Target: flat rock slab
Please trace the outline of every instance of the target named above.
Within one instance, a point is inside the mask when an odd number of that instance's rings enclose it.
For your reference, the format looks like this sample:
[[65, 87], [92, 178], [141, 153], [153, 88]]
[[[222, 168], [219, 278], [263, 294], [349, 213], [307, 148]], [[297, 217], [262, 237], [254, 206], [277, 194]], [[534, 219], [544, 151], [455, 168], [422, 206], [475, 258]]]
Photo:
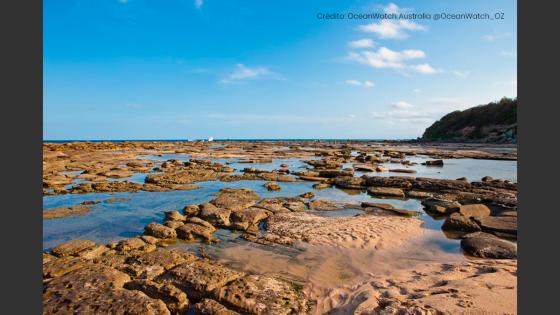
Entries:
[[328, 200], [319, 199], [315, 200], [309, 201], [309, 210], [326, 211], [331, 211], [340, 209], [341, 207], [330, 201]]
[[45, 209], [43, 212], [43, 218], [44, 220], [48, 219], [61, 218], [65, 217], [83, 215], [91, 211], [91, 206], [87, 205], [77, 205], [75, 206], [60, 207]]
[[482, 218], [475, 218], [475, 220], [481, 227], [484, 231], [505, 233], [515, 235], [517, 235], [517, 216], [489, 216]]
[[218, 264], [202, 260], [198, 260], [193, 262], [182, 264], [175, 267], [168, 271], [164, 274], [156, 278], [156, 281], [162, 283], [169, 283], [174, 285], [187, 293], [188, 296], [196, 300], [204, 298], [208, 296], [212, 290], [223, 286], [232, 281], [244, 276], [244, 272], [238, 272]]
[[194, 239], [195, 237], [199, 237], [208, 240], [212, 239], [212, 235], [217, 230], [213, 227], [209, 227], [204, 225], [193, 223], [188, 222], [179, 227], [176, 231], [178, 236], [178, 238], [188, 240]]
[[90, 240], [71, 240], [71, 241], [64, 243], [53, 248], [52, 254], [59, 257], [69, 256], [73, 256], [77, 255], [81, 251], [93, 248], [98, 244]]
[[442, 200], [438, 199], [424, 199], [421, 203], [426, 209], [428, 211], [441, 214], [448, 214], [459, 211], [461, 204], [455, 201]]
[[239, 211], [243, 209], [248, 208], [254, 205], [260, 198], [259, 196], [250, 189], [244, 188], [223, 188], [216, 194], [216, 198], [209, 202], [220, 208], [224, 208], [228, 209], [232, 211]]
[[481, 232], [477, 232], [466, 235], [461, 241], [461, 246], [464, 251], [473, 256], [484, 258], [501, 259], [517, 259], [517, 248], [516, 244], [499, 238], [491, 234]]
[[394, 197], [403, 198], [405, 195], [403, 190], [398, 188], [378, 187], [369, 187], [368, 189], [368, 193], [378, 196]]
[[297, 314], [306, 313], [307, 309], [307, 304], [306, 300], [302, 298], [294, 286], [289, 283], [271, 277], [256, 275], [251, 275], [237, 279], [228, 285], [216, 290], [215, 297], [222, 303], [244, 313], [259, 315], [271, 314], [272, 315]]
[[83, 267], [87, 264], [86, 260], [81, 258], [69, 256], [51, 260], [43, 263], [43, 278], [52, 278], [61, 276], [65, 274]]
[[150, 279], [180, 264], [194, 261], [198, 258], [192, 254], [173, 250], [160, 249], [155, 251], [136, 256], [130, 257], [126, 260], [127, 266], [126, 271], [134, 276], [146, 279]]

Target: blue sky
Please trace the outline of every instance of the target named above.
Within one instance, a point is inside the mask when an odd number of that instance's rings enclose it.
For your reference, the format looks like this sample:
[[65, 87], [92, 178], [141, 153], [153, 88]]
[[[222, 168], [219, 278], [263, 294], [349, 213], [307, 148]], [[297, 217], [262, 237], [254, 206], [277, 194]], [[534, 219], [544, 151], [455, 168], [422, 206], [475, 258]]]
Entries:
[[[44, 139], [151, 139], [240, 138], [414, 138], [421, 135], [424, 129], [447, 112], [517, 95], [517, 1], [400, 1], [394, 2], [322, 0], [295, 1], [137, 0], [44, 0], [43, 63]], [[330, 20], [317, 18], [318, 13], [344, 13], [462, 13], [466, 12], [503, 13], [504, 20]]]

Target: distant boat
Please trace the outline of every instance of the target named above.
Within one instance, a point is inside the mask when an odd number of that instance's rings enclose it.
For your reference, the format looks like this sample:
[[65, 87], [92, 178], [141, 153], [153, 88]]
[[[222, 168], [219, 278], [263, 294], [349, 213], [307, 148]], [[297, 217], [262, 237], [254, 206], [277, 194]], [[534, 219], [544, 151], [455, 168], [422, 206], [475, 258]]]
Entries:
[[213, 137], [209, 137], [207, 141], [210, 142], [211, 142], [215, 139]]

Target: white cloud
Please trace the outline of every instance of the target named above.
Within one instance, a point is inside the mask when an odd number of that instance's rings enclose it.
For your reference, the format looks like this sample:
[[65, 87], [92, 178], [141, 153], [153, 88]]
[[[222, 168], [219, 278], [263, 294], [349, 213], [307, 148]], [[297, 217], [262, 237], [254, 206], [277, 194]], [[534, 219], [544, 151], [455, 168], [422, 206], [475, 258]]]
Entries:
[[374, 43], [372, 39], [366, 38], [348, 42], [348, 46], [351, 48], [370, 48], [374, 46]]
[[420, 93], [423, 91], [420, 89], [416, 88], [412, 90], [414, 93]]
[[195, 0], [194, 3], [195, 3], [195, 7], [198, 9], [201, 9], [204, 3], [203, 0]]
[[404, 101], [401, 101], [391, 104], [391, 107], [401, 110], [404, 110], [413, 108], [413, 105], [410, 104]]
[[513, 58], [517, 58], [517, 53], [514, 51], [506, 51], [502, 50], [500, 53], [500, 56], [505, 57]]
[[455, 76], [463, 78], [468, 76], [471, 73], [468, 71], [463, 71], [455, 70], [452, 72]]
[[506, 37], [512, 36], [512, 34], [508, 32], [504, 32], [502, 33], [486, 34], [482, 36], [481, 37], [482, 40], [492, 42], [503, 38]]
[[[373, 23], [359, 26], [358, 29], [363, 32], [374, 33], [383, 39], [403, 39], [408, 37], [408, 31], [421, 31], [426, 30], [425, 26], [416, 23], [408, 20], [392, 20], [384, 19], [377, 23]], [[384, 8], [384, 12], [388, 14], [398, 14], [407, 10], [400, 9], [395, 3], [390, 3]]]
[[275, 79], [279, 80], [283, 79], [281, 76], [271, 71], [267, 67], [258, 66], [250, 68], [242, 64], [237, 64], [235, 70], [231, 73], [224, 79], [218, 82], [226, 84], [243, 81], [249, 80], [253, 80], [265, 78]]
[[348, 56], [348, 60], [364, 64], [374, 68], [387, 68], [405, 70], [410, 70], [425, 74], [432, 74], [438, 72], [428, 64], [424, 64], [410, 65], [405, 63], [405, 61], [415, 59], [420, 59], [425, 57], [425, 53], [421, 50], [412, 50], [394, 51], [386, 47], [382, 47], [375, 51], [350, 52]]
[[356, 115], [352, 114], [348, 114], [348, 118], [353, 119], [357, 118], [356, 117]]
[[346, 80], [345, 83], [349, 85], [358, 86], [362, 86], [366, 88], [370, 88], [375, 86], [375, 83], [371, 81], [367, 80], [363, 81], [355, 80], [351, 79], [353, 80]]

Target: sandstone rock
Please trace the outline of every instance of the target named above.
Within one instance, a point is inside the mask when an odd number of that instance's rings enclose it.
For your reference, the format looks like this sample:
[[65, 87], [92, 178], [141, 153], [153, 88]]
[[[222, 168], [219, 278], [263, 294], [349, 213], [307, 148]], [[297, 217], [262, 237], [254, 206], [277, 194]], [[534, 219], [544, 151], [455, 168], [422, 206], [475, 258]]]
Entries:
[[187, 222], [201, 225], [210, 229], [215, 229], [213, 225], [208, 222], [201, 219], [197, 217], [192, 217], [187, 219]]
[[266, 210], [259, 208], [253, 207], [244, 210], [235, 212], [231, 214], [232, 223], [232, 227], [237, 229], [244, 230], [248, 229], [251, 225], [257, 225], [261, 221], [267, 218], [272, 213]]
[[305, 299], [302, 298], [293, 285], [289, 283], [270, 277], [257, 275], [249, 275], [234, 281], [228, 285], [216, 290], [215, 295], [218, 301], [244, 313], [260, 315], [271, 314], [271, 315], [290, 314], [299, 314], [306, 313], [308, 307]]
[[103, 245], [97, 245], [97, 246], [87, 249], [84, 250], [77, 253], [77, 256], [89, 260], [94, 259], [104, 254], [109, 251], [109, 248]]
[[433, 196], [433, 194], [428, 192], [418, 191], [412, 190], [410, 190], [406, 192], [407, 197], [412, 198], [423, 199], [428, 198], [432, 198]]
[[170, 220], [179, 221], [183, 221], [185, 220], [185, 216], [181, 215], [179, 212], [174, 210], [175, 211], [169, 211], [165, 212], [165, 215], [166, 219]]
[[242, 277], [244, 273], [235, 271], [215, 263], [211, 263], [207, 261], [198, 260], [193, 262], [178, 265], [157, 278], [156, 281], [162, 283], [168, 283], [177, 287], [186, 292], [188, 296], [196, 300], [207, 297], [214, 289], [221, 287], [232, 281]]
[[316, 199], [318, 200], [313, 200], [309, 201], [309, 209], [313, 210], [322, 211], [328, 211], [337, 210], [341, 208], [329, 200], [320, 199]]
[[52, 278], [61, 276], [67, 273], [75, 270], [81, 268], [87, 264], [86, 260], [82, 258], [66, 256], [61, 258], [52, 260], [47, 262], [43, 264], [43, 278]]
[[167, 220], [169, 221], [164, 222], [164, 225], [170, 228], [175, 230], [176, 229], [183, 225], [184, 225], [185, 222], [181, 221]]
[[402, 173], [417, 173], [417, 171], [413, 169], [389, 169], [389, 172]]
[[490, 234], [482, 232], [476, 232], [465, 236], [461, 241], [461, 246], [464, 251], [471, 255], [482, 258], [503, 259], [517, 259], [517, 248], [516, 244], [499, 238]]
[[422, 164], [429, 166], [443, 166], [444, 164], [443, 160], [439, 159], [437, 160], [428, 160]]
[[323, 189], [330, 188], [331, 186], [330, 184], [322, 183], [317, 183], [312, 186], [313, 188], [318, 190]]
[[405, 196], [403, 190], [398, 188], [378, 187], [370, 187], [367, 189], [370, 194], [378, 196], [395, 197], [402, 198]]
[[353, 167], [356, 171], [367, 172], [375, 172], [377, 166], [372, 164], [354, 164]]
[[272, 191], [277, 191], [281, 190], [281, 186], [275, 182], [268, 182], [264, 184], [264, 186], [267, 190]]
[[151, 298], [161, 300], [165, 303], [168, 309], [172, 312], [181, 314], [187, 311], [189, 303], [189, 301], [186, 294], [171, 284], [163, 284], [148, 280], [133, 280], [124, 285], [125, 289], [141, 291]]
[[421, 203], [426, 209], [428, 211], [441, 214], [448, 214], [459, 211], [461, 204], [455, 201], [442, 200], [438, 199], [425, 199]]
[[118, 242], [115, 247], [116, 250], [122, 252], [128, 252], [141, 253], [154, 251], [156, 248], [156, 246], [145, 242], [140, 238], [127, 238], [129, 239], [124, 239]]
[[192, 215], [196, 215], [199, 211], [200, 210], [198, 205], [188, 205], [183, 209], [183, 213], [188, 216]]
[[340, 188], [355, 189], [364, 189], [366, 186], [366, 179], [359, 177], [350, 177], [346, 176], [344, 177], [336, 177], [333, 182], [334, 185]]
[[459, 212], [464, 216], [468, 218], [473, 217], [486, 217], [490, 215], [491, 213], [490, 209], [485, 205], [483, 204], [469, 204], [467, 205], [461, 205], [459, 209]]
[[250, 189], [244, 188], [223, 188], [217, 193], [217, 197], [210, 202], [214, 205], [219, 208], [223, 208], [228, 209], [232, 211], [238, 211], [252, 206], [261, 198]]
[[171, 228], [155, 222], [151, 222], [153, 223], [148, 224], [145, 228], [144, 234], [152, 236], [157, 238], [164, 239], [173, 239], [177, 237], [175, 230]]
[[186, 223], [180, 227], [176, 230], [178, 238], [187, 240], [191, 240], [196, 237], [200, 237], [208, 240], [212, 239], [212, 235], [215, 231], [215, 228], [209, 228], [209, 227], [193, 223]]
[[491, 176], [485, 176], [480, 180], [483, 182], [490, 182], [494, 180]]
[[216, 226], [222, 226], [226, 227], [230, 225], [230, 216], [232, 211], [228, 209], [206, 206], [205, 205], [201, 206], [201, 209], [199, 213], [199, 217], [204, 220]]
[[91, 206], [85, 205], [78, 205], [74, 206], [64, 206], [47, 209], [43, 210], [43, 218], [44, 220], [48, 219], [61, 218], [65, 217], [83, 215], [87, 213], [91, 210]]
[[481, 218], [475, 217], [474, 219], [481, 227], [483, 231], [504, 233], [512, 235], [517, 235], [517, 216], [490, 216]]
[[445, 221], [441, 228], [444, 230], [450, 230], [466, 232], [476, 232], [482, 229], [472, 220], [468, 217], [464, 216], [459, 213], [452, 213]]
[[207, 315], [241, 315], [234, 311], [230, 310], [218, 302], [214, 300], [210, 299], [204, 299], [195, 305], [195, 310], [196, 314]]
[[160, 242], [160, 239], [157, 238], [152, 236], [146, 235], [142, 235], [140, 238], [145, 242], [149, 244], [156, 245]]
[[306, 192], [298, 196], [305, 199], [311, 199], [315, 197], [315, 194], [312, 192]]
[[421, 215], [421, 213], [416, 211], [409, 210], [396, 208], [390, 204], [384, 203], [366, 202], [362, 202], [360, 207], [367, 208], [364, 210], [368, 211], [375, 210], [380, 210], [392, 213], [393, 214], [404, 216], [408, 216], [408, 217]]
[[75, 256], [80, 252], [84, 250], [94, 248], [97, 244], [90, 240], [81, 240], [72, 240], [57, 246], [52, 249], [52, 254], [59, 257], [70, 256]]
[[351, 169], [349, 170], [320, 170], [319, 173], [319, 177], [326, 178], [346, 177], [351, 177], [354, 175], [354, 171]]

